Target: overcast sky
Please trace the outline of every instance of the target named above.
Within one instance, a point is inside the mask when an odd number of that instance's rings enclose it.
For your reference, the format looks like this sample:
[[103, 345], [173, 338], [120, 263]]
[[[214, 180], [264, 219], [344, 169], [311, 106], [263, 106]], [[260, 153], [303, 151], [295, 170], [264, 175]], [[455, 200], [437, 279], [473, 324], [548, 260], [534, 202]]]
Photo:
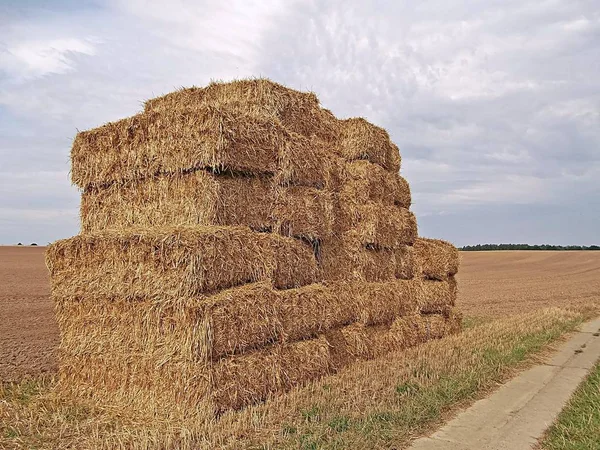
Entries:
[[294, 88], [316, 92], [323, 105], [339, 117], [362, 116], [388, 130], [402, 152], [402, 173], [411, 185], [421, 235], [448, 239], [460, 245], [490, 242], [600, 244], [600, 3], [596, 0], [567, 0], [297, 1], [269, 0], [189, 1], [115, 0], [100, 2], [80, 0], [2, 0], [0, 7], [0, 243], [44, 243], [77, 234], [79, 193], [69, 182], [69, 153], [74, 133], [137, 113], [145, 100], [183, 86], [208, 84], [209, 80], [264, 76]]

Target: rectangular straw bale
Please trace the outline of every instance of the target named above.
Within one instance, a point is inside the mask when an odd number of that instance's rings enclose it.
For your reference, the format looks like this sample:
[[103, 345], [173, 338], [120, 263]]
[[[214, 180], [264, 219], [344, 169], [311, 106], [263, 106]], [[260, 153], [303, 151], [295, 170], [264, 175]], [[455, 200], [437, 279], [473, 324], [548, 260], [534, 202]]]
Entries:
[[366, 325], [390, 324], [397, 317], [416, 314], [419, 310], [418, 297], [420, 287], [415, 280], [396, 280], [385, 282], [338, 282], [330, 284], [332, 290], [346, 296], [347, 309], [354, 309], [356, 321]]
[[53, 294], [60, 296], [83, 296], [87, 295], [128, 298], [155, 296], [187, 297], [247, 283], [272, 279], [276, 287], [287, 288], [313, 283], [319, 278], [319, 270], [314, 256], [310, 247], [297, 240], [267, 233], [257, 233], [243, 227], [217, 227], [199, 226], [160, 229], [132, 230], [125, 233], [114, 231], [83, 235], [58, 241], [50, 246], [47, 252], [47, 263], [51, 274]]
[[365, 160], [358, 160], [347, 163], [346, 170], [347, 176], [343, 184], [342, 193], [344, 197], [353, 199], [360, 204], [365, 203], [370, 201], [382, 203], [389, 206], [392, 205], [400, 206], [408, 209], [411, 205], [411, 193], [407, 181], [396, 172], [388, 172], [379, 165]]
[[280, 187], [273, 185], [273, 179], [265, 176], [252, 177], [227, 174], [218, 175], [202, 170], [189, 173], [163, 175], [106, 187], [89, 189], [82, 194], [81, 212], [82, 232], [87, 233], [112, 229], [206, 225], [247, 226], [257, 231], [274, 230], [283, 235], [305, 238], [311, 240], [320, 240], [330, 235], [333, 227], [333, 201], [331, 192], [303, 186]]
[[247, 177], [218, 175], [202, 170], [198, 170], [191, 173], [176, 173], [110, 185], [104, 188], [94, 188], [86, 190], [82, 195], [80, 214], [83, 234], [109, 229], [144, 227], [155, 227], [197, 225], [245, 225], [257, 230], [270, 229], [273, 224], [272, 213], [273, 207], [272, 180], [266, 177]]
[[206, 105], [214, 106], [220, 109], [241, 109], [251, 112], [256, 112], [279, 120], [286, 129], [309, 137], [314, 135], [327, 141], [331, 141], [337, 137], [337, 119], [328, 111], [320, 108], [317, 96], [311, 92], [300, 92], [263, 78], [258, 79], [238, 80], [226, 83], [222, 82], [213, 82], [203, 88], [195, 87], [183, 89], [145, 102], [145, 111], [161, 111], [186, 108], [196, 108]]
[[125, 412], [139, 419], [156, 418], [178, 419], [194, 417], [206, 421], [214, 420], [216, 409], [210, 394], [214, 391], [210, 366], [186, 362], [172, 362], [165, 364], [158, 359], [147, 358], [142, 354], [135, 353], [112, 355], [92, 354], [70, 355], [63, 352], [59, 357], [59, 378], [57, 389], [62, 397], [72, 397], [78, 400], [91, 399], [103, 406], [120, 414]]
[[452, 326], [443, 315], [438, 314], [426, 315], [417, 314], [398, 318], [391, 324], [370, 326], [359, 323], [344, 327], [327, 335], [331, 346], [332, 357], [338, 365], [345, 365], [357, 359], [371, 359], [383, 356], [391, 352], [407, 348], [432, 339], [438, 339], [452, 332]]
[[339, 144], [336, 148], [340, 155], [346, 159], [351, 161], [356, 160], [366, 160], [380, 165], [386, 170], [390, 172], [399, 172], [401, 160], [398, 147], [391, 141], [387, 131], [370, 123], [362, 118], [353, 118], [339, 121], [340, 127], [340, 139]]
[[259, 402], [273, 395], [279, 394], [331, 373], [332, 367], [328, 341], [322, 337], [320, 338], [288, 344], [282, 344], [261, 350], [221, 360], [214, 368], [213, 377], [215, 384], [215, 389], [212, 396], [214, 402], [219, 411], [224, 411], [228, 409], [238, 409], [251, 404]]
[[421, 280], [415, 279], [416, 296], [420, 313], [441, 313], [452, 307], [456, 304], [457, 292], [454, 281]]
[[351, 323], [356, 320], [357, 315], [355, 298], [351, 297], [352, 291], [346, 286], [326, 286], [322, 284], [315, 284], [296, 289], [283, 290], [278, 292], [279, 300], [278, 306], [279, 318], [282, 327], [281, 330], [282, 340], [288, 342], [314, 337], [332, 328]]
[[[309, 138], [286, 131], [277, 120], [255, 113], [243, 113], [235, 110], [225, 111], [206, 106], [199, 108], [144, 113], [77, 134], [71, 152], [73, 182], [82, 189], [149, 177], [164, 173], [175, 173], [204, 168], [219, 171], [227, 170], [255, 174], [276, 174], [281, 182], [296, 184], [322, 185], [326, 182], [327, 166]], [[315, 170], [308, 171], [304, 168], [309, 166]]]
[[414, 244], [416, 255], [422, 275], [427, 278], [439, 280], [446, 280], [449, 276], [453, 276], [458, 272], [459, 262], [459, 254], [457, 249], [451, 244], [445, 241], [434, 239], [423, 238], [419, 237]]
[[336, 224], [336, 232], [341, 233], [352, 232], [364, 246], [393, 249], [403, 245], [412, 245], [417, 237], [417, 223], [414, 214], [406, 208], [394, 206], [385, 206], [379, 203], [371, 202], [363, 204], [353, 204], [341, 197], [340, 202], [340, 208]]
[[321, 189], [338, 190], [341, 182], [341, 160], [329, 150], [327, 144], [314, 137], [307, 138], [292, 132], [289, 134], [289, 143], [279, 152], [278, 167], [275, 176], [276, 183], [283, 186], [296, 185], [307, 186]]
[[312, 241], [322, 240], [327, 238], [332, 234], [334, 222], [334, 200], [331, 192], [304, 187], [279, 188], [276, 196], [275, 205], [272, 213], [275, 225], [275, 231], [283, 235], [302, 238]]
[[323, 279], [329, 281], [366, 281], [371, 282], [396, 280], [396, 263], [394, 250], [384, 248], [380, 249], [366, 248], [353, 234], [347, 234], [341, 237], [334, 237], [323, 242], [320, 251]]
[[198, 315], [198, 306], [195, 299], [169, 299], [165, 298], [128, 300], [119, 298], [95, 297], [58, 297], [54, 296], [55, 314], [61, 334], [61, 348], [71, 355], [78, 356], [88, 354], [118, 355], [124, 351], [146, 355], [169, 363], [198, 360], [202, 342], [206, 340], [206, 332], [202, 315]]
[[409, 245], [402, 245], [394, 249], [394, 255], [396, 266], [395, 276], [399, 279], [404, 279], [408, 280], [412, 279], [418, 275], [418, 266], [415, 254], [414, 247]]

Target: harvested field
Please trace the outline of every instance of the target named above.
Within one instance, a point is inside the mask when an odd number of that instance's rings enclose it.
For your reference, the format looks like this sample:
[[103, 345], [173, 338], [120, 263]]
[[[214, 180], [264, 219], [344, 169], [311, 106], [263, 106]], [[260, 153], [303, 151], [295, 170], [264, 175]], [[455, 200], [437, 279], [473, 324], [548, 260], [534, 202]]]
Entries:
[[[459, 293], [457, 306], [468, 320], [474, 317], [487, 319], [506, 316], [551, 306], [583, 309], [600, 308], [600, 252], [506, 251], [490, 252], [461, 252], [461, 270], [456, 276], [459, 281]], [[26, 375], [35, 375], [57, 369], [52, 354], [59, 340], [52, 302], [49, 297], [50, 286], [44, 260], [44, 247], [0, 247], [0, 381], [18, 380]]]
[[0, 381], [17, 380], [25, 376], [57, 371], [54, 351], [59, 341], [58, 329], [49, 295], [49, 277], [44, 262], [45, 247], [22, 247], [0, 246]]
[[476, 317], [493, 318], [507, 316], [552, 306], [581, 310], [600, 309], [600, 252], [588, 251], [493, 251], [491, 252], [461, 252], [461, 268], [456, 277], [459, 284], [459, 297], [458, 306], [466, 317]]

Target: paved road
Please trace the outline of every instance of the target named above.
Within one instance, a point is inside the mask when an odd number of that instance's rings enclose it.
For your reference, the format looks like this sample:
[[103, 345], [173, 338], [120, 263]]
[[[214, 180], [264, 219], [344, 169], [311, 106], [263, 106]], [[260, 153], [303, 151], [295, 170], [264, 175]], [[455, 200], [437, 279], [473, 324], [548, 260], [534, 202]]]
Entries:
[[600, 357], [600, 336], [595, 336], [600, 330], [600, 318], [583, 325], [568, 341], [561, 346], [558, 352], [545, 363], [534, 367], [524, 372], [504, 385], [491, 396], [477, 402], [430, 436], [415, 441], [410, 450], [532, 450], [544, 432], [554, 421], [579, 384]]

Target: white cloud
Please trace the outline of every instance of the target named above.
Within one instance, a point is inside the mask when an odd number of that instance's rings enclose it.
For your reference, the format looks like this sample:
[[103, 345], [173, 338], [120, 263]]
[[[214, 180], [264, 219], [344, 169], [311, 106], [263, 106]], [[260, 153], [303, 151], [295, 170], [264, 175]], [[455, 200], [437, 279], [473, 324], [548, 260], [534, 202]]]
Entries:
[[73, 38], [59, 38], [48, 40], [31, 40], [18, 42], [8, 46], [1, 54], [0, 68], [17, 79], [26, 79], [38, 77], [50, 74], [62, 74], [74, 70], [74, 62], [72, 58], [74, 54], [95, 55], [95, 44], [88, 40]]

